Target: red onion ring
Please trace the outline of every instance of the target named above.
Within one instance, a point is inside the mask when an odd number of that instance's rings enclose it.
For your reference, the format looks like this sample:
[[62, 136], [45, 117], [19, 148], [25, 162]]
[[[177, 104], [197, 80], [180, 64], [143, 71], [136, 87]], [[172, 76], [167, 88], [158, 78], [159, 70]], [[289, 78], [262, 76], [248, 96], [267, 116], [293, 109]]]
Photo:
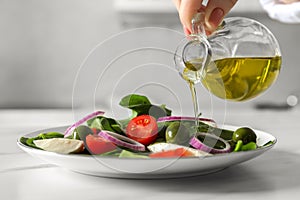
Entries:
[[67, 128], [64, 134], [64, 137], [66, 137], [70, 135], [71, 133], [72, 135], [72, 131], [83, 123], [87, 121], [88, 121], [88, 120], [100, 115], [102, 115], [105, 113], [102, 111], [96, 111], [86, 116], [73, 124]]
[[[199, 150], [201, 150], [210, 153], [214, 154], [221, 153], [227, 153], [231, 152], [231, 147], [229, 143], [225, 140], [217, 136], [212, 134], [199, 132], [200, 133], [196, 133], [196, 134], [190, 141], [190, 145]], [[220, 141], [224, 143], [226, 148], [222, 149], [215, 148], [208, 146], [199, 140], [197, 137], [201, 135], [205, 137], [210, 137]]]
[[131, 149], [137, 151], [145, 151], [145, 146], [142, 144], [136, 141], [129, 138], [113, 132], [107, 131], [101, 131], [97, 134], [100, 136], [114, 143], [118, 146], [120, 146]]
[[[175, 121], [184, 120], [182, 121], [186, 120], [191, 121], [189, 120], [193, 120], [197, 119], [194, 117], [190, 117], [178, 116], [164, 116], [166, 117], [162, 117], [158, 118], [157, 122], [162, 122]], [[199, 120], [203, 122], [205, 122], [213, 124], [216, 126], [216, 122], [212, 119], [206, 118], [197, 118]]]

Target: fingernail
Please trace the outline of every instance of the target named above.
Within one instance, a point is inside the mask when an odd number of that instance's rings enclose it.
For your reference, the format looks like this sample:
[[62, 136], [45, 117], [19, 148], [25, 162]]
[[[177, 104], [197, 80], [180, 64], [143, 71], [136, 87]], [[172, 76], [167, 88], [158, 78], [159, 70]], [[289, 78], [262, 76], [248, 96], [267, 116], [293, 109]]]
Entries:
[[212, 26], [216, 27], [220, 24], [223, 19], [224, 15], [224, 10], [220, 8], [215, 8], [212, 12], [209, 18], [209, 22]]
[[190, 30], [186, 27], [184, 26], [183, 28], [185, 35], [190, 35], [191, 34]]

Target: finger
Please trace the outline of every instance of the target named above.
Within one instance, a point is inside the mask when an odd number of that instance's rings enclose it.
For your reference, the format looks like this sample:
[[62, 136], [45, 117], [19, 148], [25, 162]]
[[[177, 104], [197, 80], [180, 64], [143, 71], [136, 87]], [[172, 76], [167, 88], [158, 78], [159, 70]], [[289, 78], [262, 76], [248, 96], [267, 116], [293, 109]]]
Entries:
[[218, 26], [222, 21], [225, 16], [233, 7], [236, 4], [237, 0], [210, 0], [205, 11], [206, 13], [206, 28], [211, 32], [213, 32]]
[[191, 22], [193, 17], [197, 12], [200, 7], [201, 7], [202, 1], [203, 0], [181, 0], [179, 11], [179, 16], [182, 24], [190, 33], [191, 31]]
[[173, 2], [179, 12], [181, 1], [182, 0], [173, 0]]

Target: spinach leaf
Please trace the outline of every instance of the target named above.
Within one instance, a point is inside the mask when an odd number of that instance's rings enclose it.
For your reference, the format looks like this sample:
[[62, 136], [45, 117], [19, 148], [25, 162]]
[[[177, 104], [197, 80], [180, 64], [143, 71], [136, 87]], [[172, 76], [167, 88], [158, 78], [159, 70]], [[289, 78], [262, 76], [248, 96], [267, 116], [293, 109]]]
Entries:
[[113, 156], [118, 157], [122, 151], [123, 150], [118, 148], [112, 151], [107, 152], [100, 154], [97, 155], [99, 156]]
[[130, 151], [124, 150], [119, 154], [119, 158], [145, 158], [145, 159], [149, 158], [148, 155], [147, 153], [147, 155], [144, 153], [138, 153]]
[[122, 98], [119, 104], [123, 107], [125, 107], [129, 108], [140, 105], [149, 105], [151, 104], [148, 98], [145, 96], [134, 94], [130, 94]]
[[30, 146], [31, 147], [39, 149], [33, 142], [35, 140], [41, 139], [37, 137], [32, 137], [34, 138], [28, 138], [26, 141], [26, 145]]
[[160, 117], [166, 116], [170, 116], [172, 111], [166, 108], [166, 106], [164, 105], [156, 106], [158, 105], [153, 105], [146, 96], [144, 96], [136, 94], [130, 94], [122, 98], [119, 104], [120, 105], [123, 107], [128, 108], [132, 110], [132, 114], [131, 118], [133, 118], [137, 116], [147, 114], [145, 115], [150, 115], [156, 118], [157, 119]]
[[34, 143], [33, 141], [36, 140], [46, 139], [57, 138], [62, 138], [65, 136], [61, 133], [57, 132], [50, 132], [46, 133], [40, 133], [38, 136], [29, 138], [23, 137], [20, 139], [20, 142], [28, 146], [39, 149]]
[[39, 137], [28, 138], [26, 137], [21, 137], [20, 140], [21, 143], [27, 146], [28, 146], [39, 149], [38, 147], [35, 147], [37, 146], [33, 143], [33, 139], [34, 140]]
[[26, 137], [21, 137], [20, 140], [21, 143], [25, 145], [26, 145], [26, 141], [29, 139]]
[[58, 138], [62, 138], [65, 136], [61, 133], [57, 132], [49, 132], [45, 133], [41, 133], [37, 136], [41, 139], [45, 139]]
[[95, 128], [101, 130], [105, 130], [117, 133], [124, 135], [125, 135], [125, 133], [121, 124], [116, 120], [112, 118], [108, 118], [103, 116], [99, 116], [97, 117], [92, 119], [87, 122], [88, 126], [91, 128]]
[[85, 143], [86, 136], [90, 134], [93, 134], [93, 130], [87, 126], [83, 125], [78, 126], [73, 132], [72, 135], [68, 136], [67, 138], [71, 139], [75, 139], [84, 141]]

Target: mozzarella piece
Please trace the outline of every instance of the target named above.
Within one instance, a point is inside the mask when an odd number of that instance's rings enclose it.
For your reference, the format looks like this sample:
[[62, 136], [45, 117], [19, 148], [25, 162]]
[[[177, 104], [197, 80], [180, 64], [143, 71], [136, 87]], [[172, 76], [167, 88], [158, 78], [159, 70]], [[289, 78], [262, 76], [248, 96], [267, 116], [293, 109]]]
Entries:
[[83, 151], [84, 149], [84, 145], [83, 141], [79, 140], [63, 138], [53, 138], [49, 139], [35, 140], [33, 141], [36, 146], [46, 151], [54, 152], [59, 153], [65, 154], [74, 153], [78, 153]]
[[212, 154], [205, 152], [201, 150], [194, 149], [189, 147], [179, 145], [170, 143], [157, 143], [150, 145], [147, 147], [150, 151], [155, 153], [158, 152], [166, 151], [170, 150], [174, 150], [179, 148], [183, 148], [189, 151], [194, 154], [194, 156], [198, 157], [205, 156], [211, 156]]

